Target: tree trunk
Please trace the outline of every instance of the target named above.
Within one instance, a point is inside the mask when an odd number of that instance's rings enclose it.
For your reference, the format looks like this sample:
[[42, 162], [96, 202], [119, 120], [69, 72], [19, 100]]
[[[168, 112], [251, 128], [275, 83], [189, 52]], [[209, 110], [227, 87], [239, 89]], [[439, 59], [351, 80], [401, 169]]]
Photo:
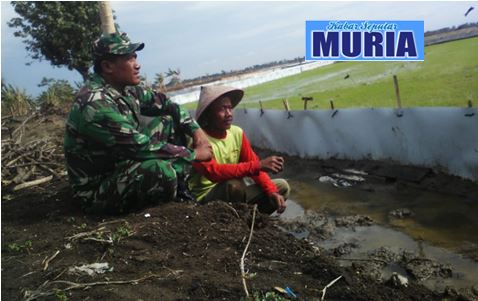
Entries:
[[74, 69], [80, 73], [82, 77], [84, 82], [88, 79], [89, 74], [88, 70], [90, 69], [87, 67], [78, 67]]

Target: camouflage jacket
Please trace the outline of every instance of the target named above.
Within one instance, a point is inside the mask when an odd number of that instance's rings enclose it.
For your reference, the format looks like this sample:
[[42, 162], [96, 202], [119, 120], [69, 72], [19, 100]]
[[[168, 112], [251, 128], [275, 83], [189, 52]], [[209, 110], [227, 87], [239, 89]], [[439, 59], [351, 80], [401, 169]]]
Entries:
[[150, 137], [141, 131], [139, 118], [140, 114], [147, 116], [158, 116], [169, 115], [177, 125], [179, 130], [190, 136], [200, 127], [186, 110], [169, 99], [163, 94], [138, 86], [126, 87], [123, 95], [110, 85], [106, 83], [100, 75], [94, 73], [79, 92], [73, 104], [66, 123], [64, 143], [65, 158], [70, 182], [77, 195], [81, 196], [81, 191], [85, 192], [97, 189], [104, 178], [114, 172], [116, 163], [126, 160], [170, 159], [177, 158], [192, 162], [195, 156], [194, 151], [184, 147], [178, 147], [155, 137]]

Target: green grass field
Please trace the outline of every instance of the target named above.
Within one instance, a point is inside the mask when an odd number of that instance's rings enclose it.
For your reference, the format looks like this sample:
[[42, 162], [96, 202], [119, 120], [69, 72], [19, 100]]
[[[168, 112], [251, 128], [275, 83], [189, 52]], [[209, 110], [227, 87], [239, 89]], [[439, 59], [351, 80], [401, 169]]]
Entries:
[[[303, 110], [302, 96], [313, 96], [315, 100], [308, 104], [308, 109], [324, 109], [330, 107], [329, 101], [333, 100], [336, 108], [366, 107], [396, 107], [396, 100], [393, 82], [393, 74], [397, 75], [400, 89], [402, 107], [433, 106], [466, 106], [468, 100], [478, 103], [478, 37], [425, 47], [425, 60], [421, 62], [340, 62], [262, 84], [245, 89], [245, 97], [239, 107], [258, 108], [260, 99], [265, 109], [283, 109], [282, 99], [287, 98], [292, 110]], [[196, 102], [184, 105], [189, 109], [196, 109]], [[343, 79], [348, 73], [350, 78]]]

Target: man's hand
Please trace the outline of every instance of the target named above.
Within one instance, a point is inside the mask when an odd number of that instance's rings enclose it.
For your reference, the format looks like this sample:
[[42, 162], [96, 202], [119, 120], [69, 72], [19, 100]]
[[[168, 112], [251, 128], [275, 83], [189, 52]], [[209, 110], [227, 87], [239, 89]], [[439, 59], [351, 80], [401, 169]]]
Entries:
[[207, 136], [204, 131], [200, 128], [194, 132], [192, 137], [193, 139], [193, 147], [196, 148], [202, 145], [210, 145]]
[[282, 157], [276, 156], [270, 156], [260, 161], [261, 170], [263, 171], [277, 173], [283, 170], [284, 159]]
[[279, 213], [279, 214], [284, 212], [286, 208], [285, 201], [285, 199], [281, 194], [277, 193], [273, 193], [270, 197], [270, 199], [276, 202], [277, 206], [277, 213]]
[[208, 161], [211, 159], [213, 154], [211, 145], [208, 142], [207, 146], [206, 144], [202, 144], [195, 148], [194, 147], [194, 151], [196, 152], [195, 160], [198, 161]]

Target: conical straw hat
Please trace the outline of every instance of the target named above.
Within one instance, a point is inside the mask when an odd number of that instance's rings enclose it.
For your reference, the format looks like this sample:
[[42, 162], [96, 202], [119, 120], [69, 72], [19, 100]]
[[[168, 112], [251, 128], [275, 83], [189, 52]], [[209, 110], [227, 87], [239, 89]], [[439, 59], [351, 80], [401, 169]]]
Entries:
[[240, 102], [244, 94], [244, 91], [240, 89], [224, 86], [202, 86], [201, 88], [199, 100], [195, 116], [198, 121], [202, 113], [216, 100], [223, 96], [228, 96], [231, 100], [233, 108]]

